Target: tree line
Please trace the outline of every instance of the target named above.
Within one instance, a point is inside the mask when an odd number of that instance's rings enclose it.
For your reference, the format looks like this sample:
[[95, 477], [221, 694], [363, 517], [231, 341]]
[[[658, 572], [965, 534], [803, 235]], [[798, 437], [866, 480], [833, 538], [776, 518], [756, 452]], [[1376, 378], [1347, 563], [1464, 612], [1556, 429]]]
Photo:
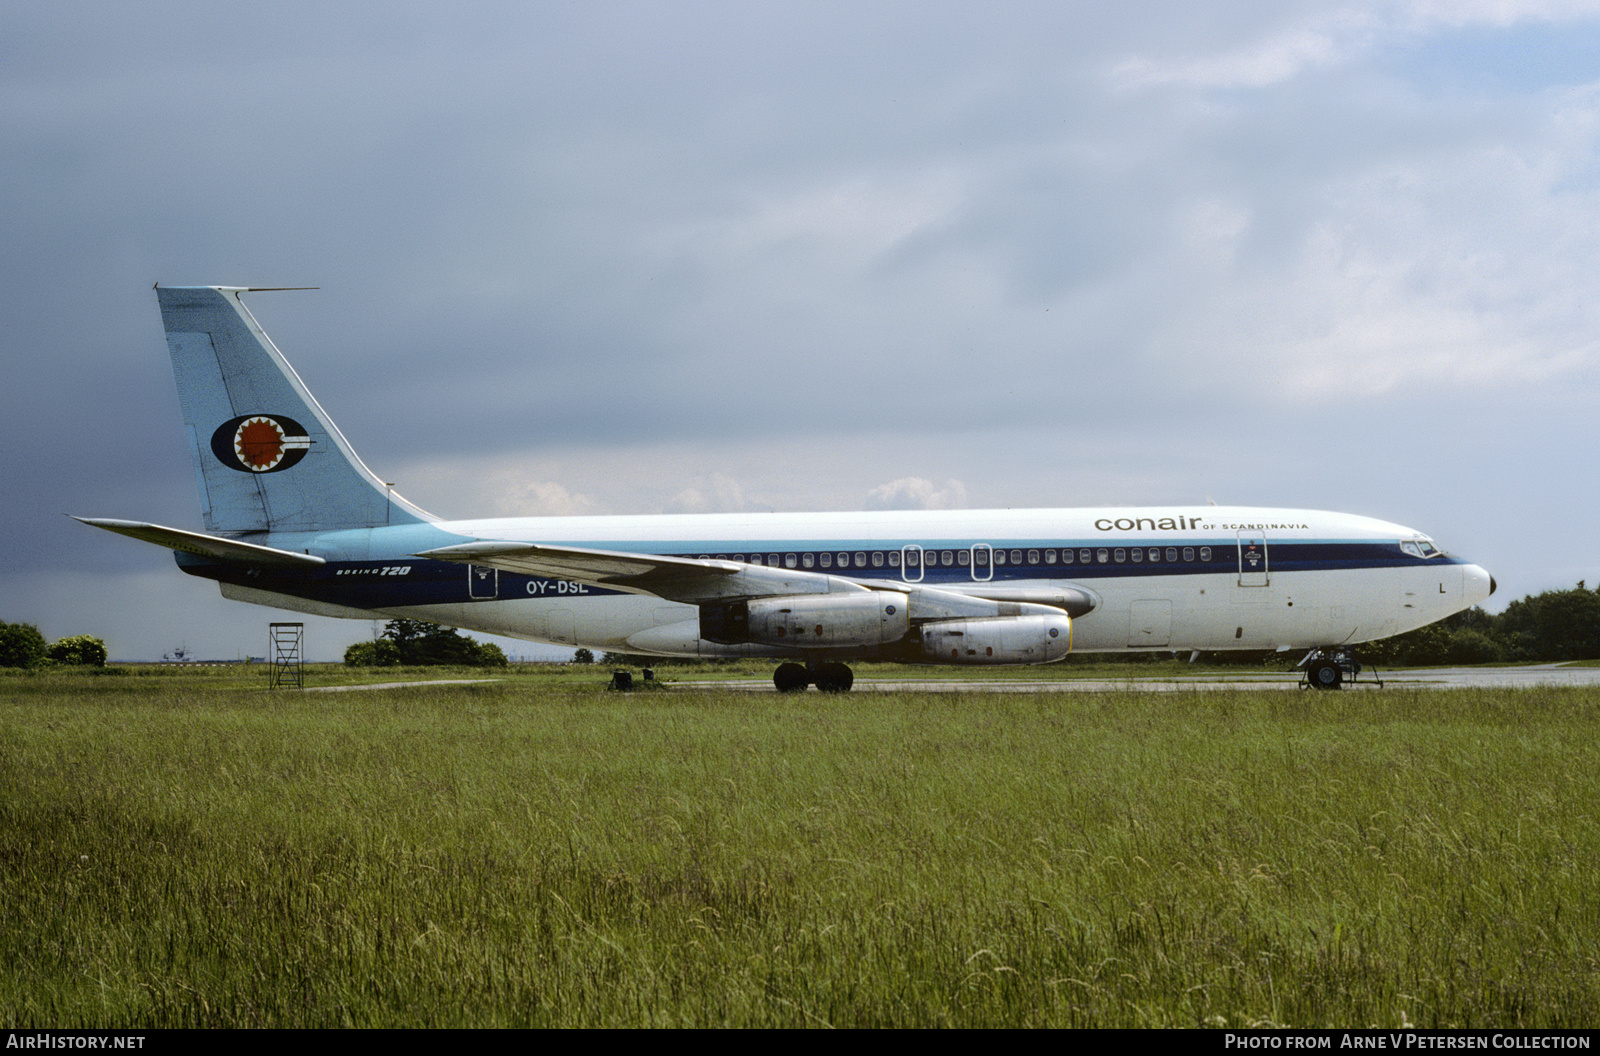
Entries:
[[107, 648], [100, 639], [87, 635], [70, 636], [48, 644], [35, 625], [20, 623], [12, 624], [0, 622], [0, 668], [38, 668], [53, 665], [76, 665], [104, 667], [107, 659]]
[[1417, 666], [1511, 662], [1555, 662], [1600, 659], [1600, 590], [1589, 590], [1582, 580], [1572, 589], [1541, 592], [1510, 603], [1504, 612], [1492, 615], [1477, 606], [1425, 627], [1401, 635], [1360, 646], [1357, 651], [1362, 660], [1376, 665]]

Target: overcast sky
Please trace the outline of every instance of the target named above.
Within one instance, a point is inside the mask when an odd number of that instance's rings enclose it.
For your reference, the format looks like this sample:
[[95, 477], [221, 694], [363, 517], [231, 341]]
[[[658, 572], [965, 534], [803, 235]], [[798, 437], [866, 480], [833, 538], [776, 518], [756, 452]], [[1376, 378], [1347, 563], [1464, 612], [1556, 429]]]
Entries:
[[[76, 524], [62, 514], [132, 518], [199, 530], [199, 512], [152, 283], [321, 286], [317, 292], [255, 294], [251, 308], [375, 472], [439, 515], [1220, 503], [1337, 509], [1401, 522], [1491, 569], [1501, 587], [1490, 608], [1539, 590], [1600, 583], [1595, 476], [1600, 346], [1600, 2], [1517, 0], [917, 3], [105, 3], [68, 1], [0, 8], [0, 346], [1, 620], [104, 637], [114, 658], [261, 654], [273, 610], [222, 601], [214, 584], [179, 574], [166, 551]], [[307, 618], [313, 657], [335, 657], [370, 624]]]

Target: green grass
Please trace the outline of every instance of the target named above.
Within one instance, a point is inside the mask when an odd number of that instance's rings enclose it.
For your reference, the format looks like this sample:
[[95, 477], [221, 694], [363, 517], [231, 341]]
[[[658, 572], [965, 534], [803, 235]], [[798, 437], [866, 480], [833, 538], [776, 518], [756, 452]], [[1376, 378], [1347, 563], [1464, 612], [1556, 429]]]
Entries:
[[1138, 693], [762, 695], [722, 691], [605, 694], [598, 667], [576, 688], [524, 673], [492, 684], [333, 694], [266, 693], [258, 670], [0, 678], [0, 1021], [7, 1027], [651, 1025], [821, 1026], [1588, 1026], [1600, 1021], [1600, 904], [1591, 890], [1600, 842], [1593, 757], [1600, 693], [1585, 689]]

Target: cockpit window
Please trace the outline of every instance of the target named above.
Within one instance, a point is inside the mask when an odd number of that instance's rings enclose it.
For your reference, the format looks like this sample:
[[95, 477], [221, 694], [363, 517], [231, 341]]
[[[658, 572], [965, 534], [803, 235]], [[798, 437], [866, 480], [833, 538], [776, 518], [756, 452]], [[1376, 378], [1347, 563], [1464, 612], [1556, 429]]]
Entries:
[[1425, 559], [1442, 556], [1442, 552], [1434, 545], [1432, 541], [1424, 537], [1418, 537], [1413, 540], [1402, 540], [1399, 544], [1403, 552], [1417, 558]]

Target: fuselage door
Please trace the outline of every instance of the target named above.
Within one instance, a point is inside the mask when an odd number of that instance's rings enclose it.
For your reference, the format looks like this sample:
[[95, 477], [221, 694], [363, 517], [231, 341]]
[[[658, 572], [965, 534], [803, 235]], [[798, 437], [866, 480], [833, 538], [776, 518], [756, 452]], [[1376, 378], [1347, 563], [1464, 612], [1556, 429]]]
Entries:
[[917, 544], [908, 544], [902, 547], [901, 565], [902, 579], [908, 582], [920, 582], [923, 578], [923, 561], [924, 555], [921, 546]]
[[469, 585], [469, 598], [475, 600], [488, 600], [497, 598], [497, 569], [493, 567], [468, 564], [467, 569]]
[[974, 581], [988, 581], [993, 579], [993, 554], [990, 544], [984, 543], [977, 543], [971, 547], [971, 576]]
[[1239, 531], [1238, 536], [1239, 578], [1237, 583], [1242, 587], [1264, 587], [1269, 585], [1268, 552], [1267, 543], [1264, 533], [1256, 531]]

